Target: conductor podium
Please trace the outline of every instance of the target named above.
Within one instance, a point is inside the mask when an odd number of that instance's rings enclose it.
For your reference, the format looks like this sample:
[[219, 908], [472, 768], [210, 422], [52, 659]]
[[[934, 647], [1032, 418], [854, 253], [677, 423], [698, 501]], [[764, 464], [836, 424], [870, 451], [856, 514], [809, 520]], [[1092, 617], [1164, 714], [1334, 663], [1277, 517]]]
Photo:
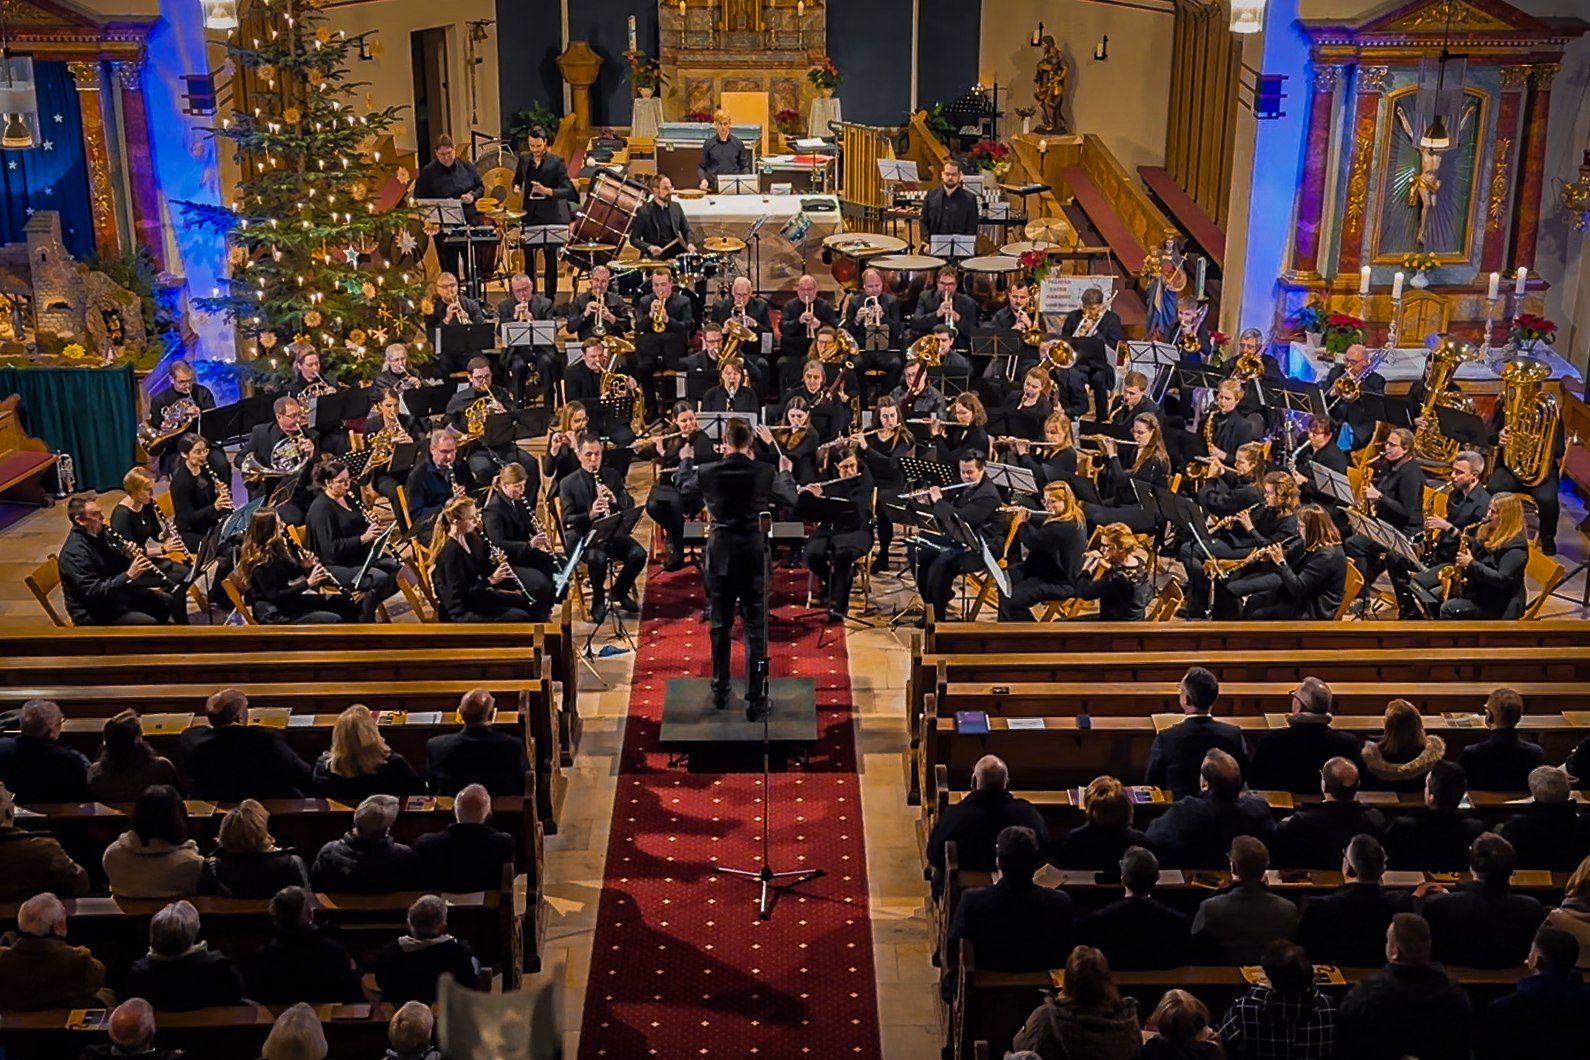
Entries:
[[[748, 720], [742, 686], [736, 681], [726, 708], [715, 709], [709, 677], [674, 677], [667, 681], [658, 744], [676, 760], [688, 759], [691, 770], [704, 772], [754, 768], [762, 745], [764, 722]], [[818, 736], [815, 683], [807, 677], [771, 677], [768, 684], [769, 708], [767, 732], [770, 749], [780, 761], [805, 755], [815, 746]]]

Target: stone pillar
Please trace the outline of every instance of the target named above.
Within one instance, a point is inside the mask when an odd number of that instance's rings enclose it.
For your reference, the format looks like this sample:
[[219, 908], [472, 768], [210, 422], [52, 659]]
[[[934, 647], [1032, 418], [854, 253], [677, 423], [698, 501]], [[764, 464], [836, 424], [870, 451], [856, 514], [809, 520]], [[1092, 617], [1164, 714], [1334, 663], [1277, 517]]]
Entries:
[[1532, 89], [1524, 109], [1524, 125], [1520, 147], [1520, 170], [1514, 212], [1515, 216], [1509, 268], [1526, 267], [1535, 273], [1535, 255], [1540, 219], [1551, 83], [1560, 69], [1560, 64], [1538, 64], [1530, 68]]
[[1386, 67], [1368, 66], [1359, 68], [1357, 72], [1355, 100], [1351, 118], [1351, 142], [1347, 155], [1347, 180], [1338, 251], [1336, 276], [1356, 272], [1362, 263], [1369, 209], [1368, 196], [1384, 82], [1388, 72]]
[[1499, 68], [1500, 95], [1493, 160], [1489, 180], [1481, 185], [1485, 205], [1482, 220], [1483, 243], [1480, 270], [1482, 274], [1503, 270], [1508, 242], [1508, 208], [1513, 198], [1514, 168], [1519, 158], [1520, 123], [1529, 68], [1525, 66], [1504, 66]]
[[111, 182], [99, 62], [75, 61], [66, 64], [78, 90], [81, 115], [81, 122], [96, 247], [100, 254], [116, 254], [120, 248]]
[[1306, 161], [1302, 176], [1291, 275], [1292, 280], [1317, 279], [1320, 242], [1320, 226], [1326, 194], [1326, 167], [1333, 127], [1335, 89], [1340, 82], [1342, 66], [1315, 66], [1306, 137]]
[[120, 90], [124, 124], [124, 154], [130, 179], [133, 226], [137, 245], [148, 249], [161, 269], [165, 267], [165, 243], [160, 208], [160, 200], [152, 151], [147, 106], [142, 90], [143, 62], [114, 62], [113, 67]]

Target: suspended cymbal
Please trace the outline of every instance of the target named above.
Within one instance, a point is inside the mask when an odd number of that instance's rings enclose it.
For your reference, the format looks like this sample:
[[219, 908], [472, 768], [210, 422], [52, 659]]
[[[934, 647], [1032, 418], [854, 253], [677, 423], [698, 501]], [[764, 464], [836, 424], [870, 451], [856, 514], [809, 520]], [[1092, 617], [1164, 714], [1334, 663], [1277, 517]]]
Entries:
[[567, 244], [565, 248], [569, 252], [592, 253], [610, 252], [617, 248], [614, 244], [595, 242], [589, 243], [575, 243]]
[[522, 206], [522, 194], [513, 191], [514, 169], [507, 166], [494, 166], [481, 171], [481, 178], [485, 197], [495, 199], [498, 205], [516, 208]]
[[734, 237], [711, 237], [703, 241], [703, 248], [708, 252], [732, 254], [740, 253], [746, 249], [746, 243], [741, 239]]
[[1063, 243], [1075, 236], [1069, 224], [1062, 218], [1054, 217], [1046, 217], [1031, 221], [1026, 225], [1024, 230], [1027, 240]]

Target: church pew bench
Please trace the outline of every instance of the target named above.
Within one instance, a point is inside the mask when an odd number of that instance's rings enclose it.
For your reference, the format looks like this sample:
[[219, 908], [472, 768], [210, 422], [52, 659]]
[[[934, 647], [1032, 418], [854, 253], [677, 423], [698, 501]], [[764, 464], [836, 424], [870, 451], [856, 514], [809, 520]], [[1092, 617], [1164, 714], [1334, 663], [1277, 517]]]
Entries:
[[489, 647], [463, 653], [455, 650], [410, 648], [398, 652], [363, 650], [339, 651], [244, 651], [195, 654], [164, 653], [88, 654], [69, 653], [13, 658], [0, 663], [0, 670], [9, 685], [88, 685], [125, 683], [136, 674], [162, 675], [155, 680], [179, 678], [188, 683], [210, 683], [217, 689], [239, 681], [372, 682], [436, 681], [441, 680], [491, 682], [542, 677], [541, 655], [521, 647]]
[[[274, 1020], [286, 1007], [244, 1005], [202, 1009], [188, 1013], [157, 1013], [157, 1044], [161, 1049], [183, 1049], [185, 1060], [232, 1060], [259, 1055]], [[49, 1011], [0, 1014], [0, 1034], [29, 1060], [78, 1060], [86, 1048], [109, 1042], [104, 1030], [68, 1030], [71, 1012], [64, 1010]], [[395, 1006], [361, 1003], [315, 1006], [332, 1057], [381, 1056], [387, 1047], [388, 1023], [395, 1011]]]

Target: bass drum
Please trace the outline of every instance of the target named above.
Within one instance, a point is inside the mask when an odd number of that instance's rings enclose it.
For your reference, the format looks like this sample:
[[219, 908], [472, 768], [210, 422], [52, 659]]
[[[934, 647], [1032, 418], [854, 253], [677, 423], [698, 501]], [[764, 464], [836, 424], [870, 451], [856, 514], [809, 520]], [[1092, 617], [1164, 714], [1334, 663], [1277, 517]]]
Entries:
[[918, 300], [924, 289], [931, 286], [937, 273], [947, 263], [942, 258], [926, 255], [888, 254], [868, 259], [868, 267], [877, 268], [881, 273], [885, 290], [892, 293], [901, 300], [901, 313], [907, 319], [914, 314]]
[[608, 265], [623, 248], [636, 212], [649, 196], [645, 187], [637, 182], [618, 178], [607, 172], [599, 172], [593, 176], [584, 206], [576, 215], [569, 242], [573, 245], [605, 244], [611, 250], [591, 251], [562, 249], [563, 257], [577, 270], [587, 272], [597, 265]]
[[967, 258], [961, 264], [961, 288], [975, 300], [985, 315], [992, 315], [1005, 305], [1009, 286], [1020, 278], [1022, 272], [1018, 258], [998, 255]]
[[908, 247], [905, 241], [893, 236], [865, 233], [840, 233], [823, 238], [822, 260], [829, 264], [832, 275], [841, 290], [855, 291], [860, 289], [860, 277], [867, 267], [871, 267], [878, 256], [902, 253]]

